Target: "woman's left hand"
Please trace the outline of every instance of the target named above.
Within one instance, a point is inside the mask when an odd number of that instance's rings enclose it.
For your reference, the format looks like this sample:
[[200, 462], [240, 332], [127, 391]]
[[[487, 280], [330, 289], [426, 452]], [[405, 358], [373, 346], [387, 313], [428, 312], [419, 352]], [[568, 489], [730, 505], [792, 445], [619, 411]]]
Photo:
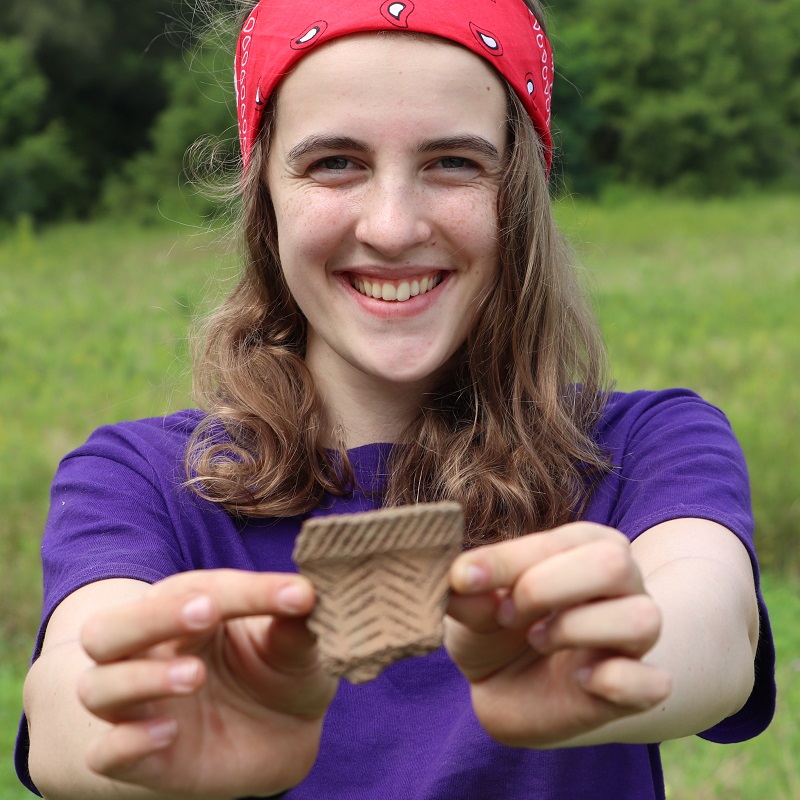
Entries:
[[642, 660], [661, 634], [661, 617], [658, 607], [645, 590], [643, 578], [627, 539], [618, 531], [591, 523], [574, 523], [545, 532], [477, 548], [460, 555], [451, 569], [452, 595], [446, 620], [445, 644], [454, 661], [470, 683], [475, 713], [488, 733], [503, 745], [554, 748], [616, 719], [650, 709], [665, 700], [671, 691], [671, 676]]

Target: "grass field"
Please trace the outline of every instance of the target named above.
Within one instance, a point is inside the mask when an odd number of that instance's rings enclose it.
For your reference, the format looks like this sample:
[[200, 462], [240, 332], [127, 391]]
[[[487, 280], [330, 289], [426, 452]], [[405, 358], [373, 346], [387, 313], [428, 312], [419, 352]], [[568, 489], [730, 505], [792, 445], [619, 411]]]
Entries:
[[[779, 648], [780, 711], [770, 731], [752, 743], [723, 747], [692, 739], [666, 745], [665, 762], [671, 800], [800, 798], [800, 771], [791, 755], [800, 752], [800, 502], [795, 440], [800, 414], [800, 342], [796, 309], [800, 291], [800, 197], [757, 197], [700, 203], [638, 196], [608, 199], [601, 205], [565, 200], [558, 205], [560, 223], [577, 245], [608, 341], [620, 389], [685, 385], [726, 409], [750, 462], [761, 555], [769, 573], [765, 586]], [[216, 236], [191, 229], [127, 228], [115, 222], [60, 227], [39, 235], [23, 224], [0, 240], [0, 498], [0, 563], [4, 564], [0, 598], [0, 800], [26, 797], [14, 780], [9, 757], [16, 725], [21, 680], [36, 623], [39, 603], [38, 541], [46, 514], [48, 486], [59, 457], [104, 422], [163, 413], [189, 404], [186, 327], [194, 315], [216, 299], [234, 274], [236, 258]]]

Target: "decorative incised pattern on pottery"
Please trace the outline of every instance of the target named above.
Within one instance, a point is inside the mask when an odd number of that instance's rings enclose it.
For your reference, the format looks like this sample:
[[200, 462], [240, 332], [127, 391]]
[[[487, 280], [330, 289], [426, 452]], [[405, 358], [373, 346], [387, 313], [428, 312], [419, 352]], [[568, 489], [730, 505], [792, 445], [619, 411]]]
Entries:
[[400, 507], [360, 513], [309, 519], [304, 524], [296, 542], [293, 557], [301, 572], [314, 584], [318, 600], [307, 625], [317, 637], [321, 660], [327, 671], [356, 684], [373, 679], [387, 666], [402, 658], [427, 654], [442, 645], [443, 621], [448, 592], [448, 572], [453, 559], [460, 552], [463, 532], [463, 514], [458, 503], [444, 502]]

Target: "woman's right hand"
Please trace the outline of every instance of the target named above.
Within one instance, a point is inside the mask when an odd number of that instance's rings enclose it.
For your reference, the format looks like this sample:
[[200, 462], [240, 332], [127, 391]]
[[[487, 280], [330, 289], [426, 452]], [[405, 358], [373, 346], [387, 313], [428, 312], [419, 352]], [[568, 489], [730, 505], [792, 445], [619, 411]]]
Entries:
[[94, 663], [78, 680], [78, 698], [89, 712], [108, 723], [89, 745], [86, 757], [90, 769], [109, 778], [153, 789], [161, 796], [224, 798], [274, 794], [299, 783], [311, 769], [317, 754], [323, 719], [338, 684], [321, 669], [313, 636], [307, 630], [304, 619], [315, 603], [311, 584], [298, 575], [216, 570], [177, 574], [146, 588], [140, 599], [105, 608], [87, 619], [80, 633], [81, 644]]

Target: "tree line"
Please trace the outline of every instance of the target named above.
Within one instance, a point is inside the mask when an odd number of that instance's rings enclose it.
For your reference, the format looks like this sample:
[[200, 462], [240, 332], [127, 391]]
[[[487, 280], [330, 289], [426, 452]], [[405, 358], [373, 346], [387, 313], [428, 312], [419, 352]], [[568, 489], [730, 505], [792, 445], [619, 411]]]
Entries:
[[[548, 14], [557, 67], [554, 107], [557, 187], [590, 195], [617, 184], [699, 195], [730, 193], [757, 187], [800, 188], [800, 0], [698, 0], [678, 5], [671, 0], [553, 0]], [[6, 0], [0, 36], [0, 220], [81, 218], [102, 212], [167, 216], [208, 211], [211, 201], [186, 191], [185, 152], [197, 138], [209, 133], [220, 141], [223, 155], [235, 153], [235, 127], [232, 107], [230, 40], [223, 41], [196, 26], [187, 0], [52, 0], [34, 5], [26, 0]], [[220, 0], [215, 7], [229, 11], [227, 0]]]

